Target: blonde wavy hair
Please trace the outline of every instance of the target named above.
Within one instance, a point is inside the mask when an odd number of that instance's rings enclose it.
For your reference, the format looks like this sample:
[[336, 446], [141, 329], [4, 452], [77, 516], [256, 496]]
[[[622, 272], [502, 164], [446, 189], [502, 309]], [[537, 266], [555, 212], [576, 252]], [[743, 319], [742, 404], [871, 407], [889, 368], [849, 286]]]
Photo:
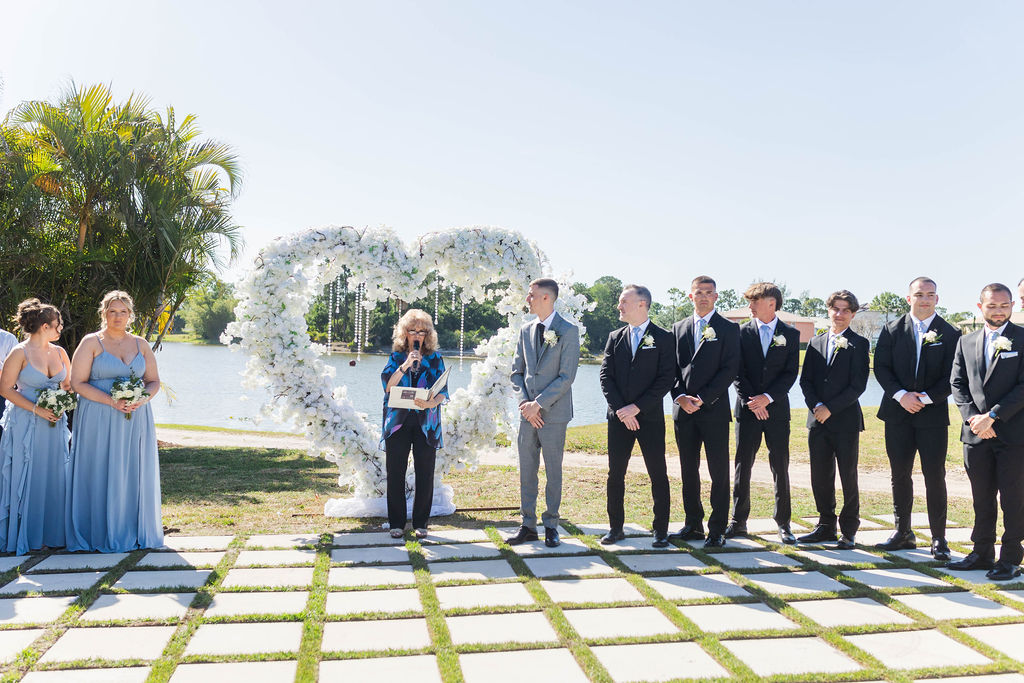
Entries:
[[409, 309], [402, 316], [396, 324], [393, 333], [393, 351], [408, 352], [406, 341], [408, 331], [417, 324], [426, 328], [428, 332], [421, 344], [420, 352], [425, 357], [436, 350], [438, 346], [438, 337], [431, 316], [421, 309]]
[[98, 309], [98, 313], [101, 321], [101, 329], [106, 328], [105, 314], [113, 302], [118, 301], [124, 304], [129, 310], [129, 316], [128, 325], [132, 324], [136, 318], [134, 304], [132, 297], [126, 292], [119, 290], [113, 290], [105, 294]]

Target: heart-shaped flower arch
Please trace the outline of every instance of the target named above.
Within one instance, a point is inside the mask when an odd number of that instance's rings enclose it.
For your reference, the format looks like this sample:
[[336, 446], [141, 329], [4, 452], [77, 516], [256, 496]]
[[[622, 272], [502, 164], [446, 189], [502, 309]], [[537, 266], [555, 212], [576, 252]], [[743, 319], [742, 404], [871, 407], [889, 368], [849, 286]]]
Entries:
[[[380, 500], [387, 487], [383, 453], [379, 448], [380, 429], [355, 410], [344, 386], [334, 387], [334, 369], [320, 360], [327, 348], [309, 341], [305, 315], [313, 298], [347, 269], [349, 288], [365, 284], [364, 305], [369, 308], [391, 296], [411, 302], [427, 296], [426, 280], [434, 273], [460, 289], [463, 302], [494, 300], [498, 311], [507, 316], [508, 325], [475, 349], [486, 360], [473, 365], [469, 387], [452, 392], [450, 402], [443, 408], [444, 448], [437, 452], [434, 489], [443, 490], [440, 479], [449, 471], [475, 465], [480, 450], [493, 448], [498, 432], [514, 435], [519, 421], [510, 413], [511, 385], [508, 377], [519, 327], [526, 321], [522, 304], [531, 279], [550, 275], [548, 260], [536, 244], [514, 231], [484, 226], [451, 229], [424, 235], [408, 250], [394, 231], [388, 228], [362, 229], [333, 226], [308, 230], [279, 238], [263, 249], [237, 287], [236, 321], [229, 325], [221, 340], [251, 353], [245, 372], [244, 386], [268, 389], [272, 399], [262, 407], [263, 414], [303, 429], [311, 443], [309, 452], [338, 464], [340, 486], [351, 486], [355, 500], [332, 499], [325, 506], [325, 515], [354, 516], [380, 506], [366, 506], [367, 500]], [[558, 309], [566, 319], [576, 322], [581, 312], [594, 307], [562, 281]]]

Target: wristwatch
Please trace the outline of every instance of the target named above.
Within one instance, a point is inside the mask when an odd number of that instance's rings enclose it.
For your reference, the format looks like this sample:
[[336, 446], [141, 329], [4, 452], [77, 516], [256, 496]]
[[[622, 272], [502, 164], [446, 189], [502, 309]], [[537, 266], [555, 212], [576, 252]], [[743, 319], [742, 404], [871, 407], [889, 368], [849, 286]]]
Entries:
[[987, 416], [994, 421], [999, 419], [997, 414], [996, 414], [994, 410], [992, 410], [988, 412]]

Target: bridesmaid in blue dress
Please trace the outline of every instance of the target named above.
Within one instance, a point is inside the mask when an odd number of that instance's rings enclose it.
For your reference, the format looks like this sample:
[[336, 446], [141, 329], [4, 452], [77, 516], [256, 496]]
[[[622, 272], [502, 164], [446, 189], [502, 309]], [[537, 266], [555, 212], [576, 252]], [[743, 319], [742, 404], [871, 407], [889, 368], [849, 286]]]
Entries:
[[[134, 319], [133, 301], [126, 292], [112, 291], [105, 295], [100, 306], [101, 330], [85, 337], [75, 351], [71, 368], [71, 384], [80, 397], [73, 421], [71, 452], [68, 471], [67, 524], [67, 550], [91, 550], [103, 552], [121, 552], [141, 548], [153, 548], [163, 545], [163, 534], [157, 441], [151, 407], [147, 403], [159, 392], [160, 384], [155, 357], [145, 340], [130, 333], [128, 328]], [[113, 382], [133, 374], [143, 379], [149, 397], [133, 404], [113, 399], [110, 394]]]
[[70, 389], [69, 377], [70, 361], [64, 349], [52, 343], [58, 339], [63, 325], [58, 309], [30, 298], [19, 305], [15, 321], [29, 338], [17, 345], [6, 359], [0, 378], [0, 393], [9, 403], [3, 417], [3, 434], [0, 440], [0, 551], [22, 554], [45, 547], [56, 548], [65, 546], [65, 468], [69, 456], [67, 418], [63, 414], [59, 419], [49, 410], [35, 405], [39, 391], [48, 388]]
[[390, 389], [397, 386], [430, 389], [444, 372], [444, 361], [437, 350], [438, 340], [430, 315], [419, 309], [409, 309], [396, 324], [393, 333], [393, 351], [381, 375], [384, 392], [382, 436], [380, 444], [386, 453], [386, 493], [390, 532], [393, 538], [402, 538], [407, 520], [406, 477], [410, 450], [412, 451], [415, 479], [412, 520], [417, 538], [427, 537], [427, 525], [432, 503], [436, 450], [444, 446], [439, 406], [449, 398], [447, 386], [429, 400], [415, 399], [416, 409], [389, 408], [387, 403]]

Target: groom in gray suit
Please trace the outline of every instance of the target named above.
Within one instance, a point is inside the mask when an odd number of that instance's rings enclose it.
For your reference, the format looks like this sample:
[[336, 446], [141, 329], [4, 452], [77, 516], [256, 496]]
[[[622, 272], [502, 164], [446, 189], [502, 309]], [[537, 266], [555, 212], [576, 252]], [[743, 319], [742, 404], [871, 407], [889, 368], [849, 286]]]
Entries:
[[554, 303], [558, 296], [558, 285], [553, 279], [543, 278], [532, 281], [526, 300], [530, 311], [538, 320], [524, 325], [520, 332], [513, 364], [511, 379], [521, 414], [518, 442], [520, 473], [522, 525], [516, 534], [506, 540], [510, 546], [538, 540], [536, 511], [539, 461], [543, 453], [547, 481], [545, 491], [546, 509], [541, 518], [545, 527], [545, 544], [550, 547], [558, 546], [559, 507], [561, 498], [562, 462], [566, 428], [573, 415], [571, 386], [575, 378], [580, 358], [579, 329], [554, 312]]

